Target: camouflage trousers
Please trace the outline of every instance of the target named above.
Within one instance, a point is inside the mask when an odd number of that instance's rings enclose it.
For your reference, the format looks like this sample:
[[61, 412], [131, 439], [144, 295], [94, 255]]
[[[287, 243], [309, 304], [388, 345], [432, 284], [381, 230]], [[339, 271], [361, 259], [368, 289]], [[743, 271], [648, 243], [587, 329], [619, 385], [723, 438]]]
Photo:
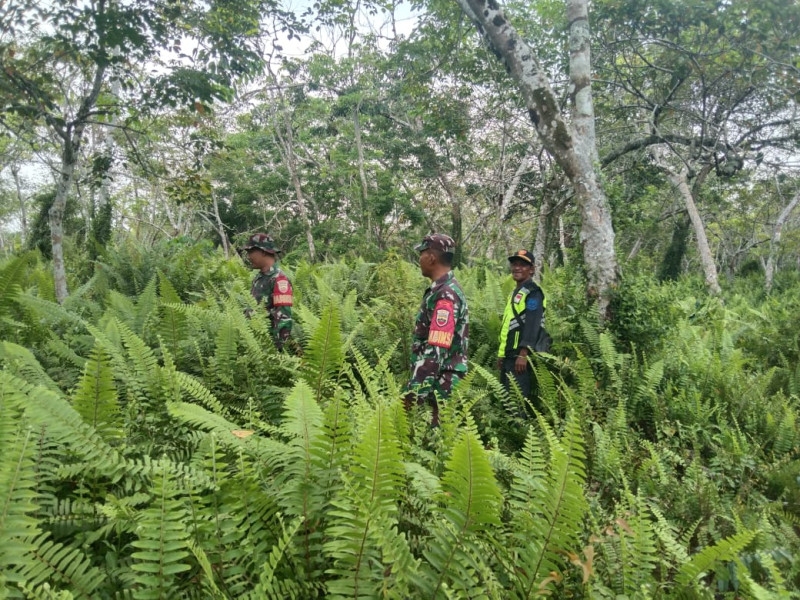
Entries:
[[414, 405], [423, 406], [430, 405], [432, 409], [431, 427], [439, 427], [439, 400], [443, 400], [449, 397], [450, 393], [460, 380], [459, 376], [451, 371], [443, 375], [431, 386], [421, 386], [416, 389], [409, 390], [403, 398], [404, 407], [407, 412], [411, 411]]

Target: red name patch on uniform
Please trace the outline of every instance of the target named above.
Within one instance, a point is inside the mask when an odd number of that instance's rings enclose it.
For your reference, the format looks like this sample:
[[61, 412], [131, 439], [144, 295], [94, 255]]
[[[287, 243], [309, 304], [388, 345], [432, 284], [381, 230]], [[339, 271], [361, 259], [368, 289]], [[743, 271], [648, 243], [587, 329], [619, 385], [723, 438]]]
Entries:
[[428, 342], [431, 345], [450, 349], [452, 344], [455, 328], [453, 302], [450, 300], [442, 299], [437, 302], [434, 309], [432, 321], [429, 329]]
[[293, 306], [292, 288], [287, 278], [281, 278], [276, 281], [273, 292], [273, 306]]

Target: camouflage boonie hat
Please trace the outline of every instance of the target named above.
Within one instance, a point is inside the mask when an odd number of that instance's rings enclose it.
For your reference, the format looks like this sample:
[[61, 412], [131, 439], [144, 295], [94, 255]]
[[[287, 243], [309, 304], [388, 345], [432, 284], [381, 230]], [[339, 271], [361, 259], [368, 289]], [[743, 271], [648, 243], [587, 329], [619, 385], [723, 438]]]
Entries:
[[455, 250], [455, 242], [451, 237], [445, 234], [435, 234], [425, 235], [421, 243], [414, 247], [416, 251], [421, 252], [427, 249], [438, 250], [442, 252], [453, 253]]
[[257, 233], [249, 237], [244, 247], [245, 251], [255, 248], [261, 249], [265, 252], [272, 254], [280, 253], [280, 250], [275, 245], [274, 240], [270, 235], [263, 233]]
[[515, 260], [519, 260], [524, 261], [530, 264], [530, 265], [534, 265], [534, 258], [533, 254], [529, 251], [524, 249], [518, 251], [514, 254], [508, 257], [508, 261], [512, 262]]

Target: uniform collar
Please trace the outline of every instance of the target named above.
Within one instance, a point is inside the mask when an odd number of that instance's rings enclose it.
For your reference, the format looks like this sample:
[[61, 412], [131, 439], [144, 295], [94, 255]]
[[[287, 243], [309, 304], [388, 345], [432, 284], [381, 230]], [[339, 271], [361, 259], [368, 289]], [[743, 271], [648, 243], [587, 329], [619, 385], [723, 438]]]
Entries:
[[532, 278], [529, 278], [517, 286], [514, 291], [515, 293], [521, 289], [526, 287], [529, 291], [533, 289], [533, 282]]
[[272, 267], [267, 271], [265, 272], [263, 271], [258, 272], [262, 275], [268, 276], [276, 274], [278, 270], [277, 262], [272, 265]]
[[433, 281], [429, 289], [433, 291], [444, 285], [453, 279], [454, 275], [452, 270], [451, 270], [437, 280]]

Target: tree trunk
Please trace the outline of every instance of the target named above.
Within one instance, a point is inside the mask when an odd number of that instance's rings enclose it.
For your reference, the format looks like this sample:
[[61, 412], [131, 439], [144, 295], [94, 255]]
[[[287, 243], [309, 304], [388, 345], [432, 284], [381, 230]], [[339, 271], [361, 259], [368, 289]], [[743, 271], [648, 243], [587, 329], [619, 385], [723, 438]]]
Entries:
[[22, 192], [21, 182], [19, 176], [19, 166], [16, 164], [12, 164], [11, 169], [12, 175], [14, 179], [17, 196], [20, 208], [21, 238], [21, 245], [24, 246], [27, 236], [27, 214], [25, 202]]
[[67, 198], [74, 182], [75, 169], [78, 161], [79, 153], [90, 112], [95, 105], [103, 84], [106, 66], [98, 66], [95, 74], [92, 88], [84, 98], [73, 121], [56, 130], [62, 140], [61, 168], [56, 186], [56, 195], [52, 206], [49, 211], [49, 222], [51, 233], [55, 295], [58, 303], [63, 303], [68, 295], [63, 249], [63, 219]]
[[706, 284], [710, 293], [718, 295], [721, 291], [718, 281], [718, 272], [708, 242], [703, 223], [695, 202], [693, 194], [688, 182], [688, 170], [685, 166], [679, 171], [671, 166], [668, 161], [665, 149], [660, 146], [654, 146], [651, 151], [656, 164], [665, 172], [669, 181], [678, 191], [683, 201], [692, 224], [696, 239]]
[[541, 274], [543, 267], [546, 248], [547, 225], [552, 205], [550, 194], [545, 193], [538, 215], [536, 236], [533, 247], [536, 280], [540, 281]]
[[68, 291], [63, 250], [63, 218], [66, 206], [67, 198], [74, 182], [74, 175], [80, 143], [75, 141], [76, 136], [79, 140], [82, 133], [83, 127], [64, 138], [62, 152], [62, 164], [56, 187], [56, 195], [53, 203], [49, 211], [49, 222], [51, 234], [55, 296], [58, 303], [62, 303], [68, 296]]
[[614, 233], [606, 197], [598, 182], [594, 168], [597, 154], [595, 144], [591, 87], [587, 0], [567, 0], [570, 25], [570, 60], [571, 96], [574, 102], [574, 129], [570, 131], [559, 108], [559, 102], [551, 87], [532, 50], [513, 28], [497, 3], [483, 0], [456, 0], [469, 17], [477, 24], [497, 56], [501, 58], [519, 88], [526, 103], [530, 117], [545, 148], [554, 158], [570, 180], [580, 204], [582, 217], [581, 241], [588, 278], [588, 295], [597, 297], [601, 319], [607, 316], [611, 292], [617, 281], [618, 271], [614, 245]]
[[230, 247], [224, 225], [220, 216], [218, 205], [217, 195], [212, 192], [212, 198], [215, 221], [216, 228], [221, 241], [226, 259], [230, 259]]
[[769, 256], [765, 268], [765, 285], [767, 292], [770, 292], [773, 284], [775, 265], [775, 257], [777, 253], [782, 233], [782, 229], [790, 214], [800, 202], [800, 194], [799, 192], [781, 212], [775, 224], [770, 244]]

